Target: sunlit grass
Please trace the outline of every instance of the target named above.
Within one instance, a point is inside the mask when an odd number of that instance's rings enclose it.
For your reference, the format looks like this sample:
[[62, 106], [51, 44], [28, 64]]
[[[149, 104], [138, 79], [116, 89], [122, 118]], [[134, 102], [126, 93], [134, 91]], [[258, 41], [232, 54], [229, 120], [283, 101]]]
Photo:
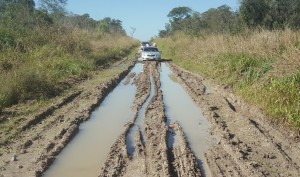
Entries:
[[59, 83], [71, 77], [86, 77], [92, 71], [97, 69], [102, 66], [115, 62], [130, 53], [134, 47], [138, 45], [137, 41], [131, 38], [117, 34], [101, 34], [89, 31], [77, 29], [73, 29], [70, 33], [49, 33], [49, 31], [33, 31], [18, 39], [20, 47], [10, 46], [1, 49], [0, 64], [0, 109], [7, 106], [33, 99], [48, 99], [60, 93], [61, 89]]
[[286, 31], [261, 31], [259, 32], [247, 31], [242, 34], [232, 36], [228, 35], [210, 35], [199, 38], [190, 37], [180, 33], [174, 35], [167, 38], [159, 38], [155, 41], [163, 52], [163, 57], [172, 59], [178, 65], [188, 70], [216, 80], [221, 83], [231, 86], [239, 95], [243, 97], [250, 103], [255, 104], [262, 108], [269, 116], [300, 128], [300, 82], [299, 77], [300, 62], [299, 58], [300, 50], [299, 51], [300, 31], [284, 30]]

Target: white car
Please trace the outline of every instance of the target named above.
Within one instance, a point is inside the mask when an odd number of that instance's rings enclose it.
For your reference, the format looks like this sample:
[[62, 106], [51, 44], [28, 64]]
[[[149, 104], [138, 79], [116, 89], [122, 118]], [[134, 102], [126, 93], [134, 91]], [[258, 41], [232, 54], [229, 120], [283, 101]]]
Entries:
[[159, 48], [153, 47], [144, 47], [141, 53], [141, 56], [142, 60], [159, 60], [161, 59], [161, 55], [159, 50], [157, 49]]

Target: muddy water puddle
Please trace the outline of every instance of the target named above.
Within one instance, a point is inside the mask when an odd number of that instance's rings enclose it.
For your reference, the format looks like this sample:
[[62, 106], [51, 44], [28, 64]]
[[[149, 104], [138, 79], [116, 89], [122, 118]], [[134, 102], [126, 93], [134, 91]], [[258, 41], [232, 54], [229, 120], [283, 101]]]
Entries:
[[[209, 134], [210, 125], [206, 118], [204, 117], [202, 112], [193, 101], [189, 95], [185, 91], [181, 85], [177, 81], [172, 72], [166, 64], [162, 63], [161, 66], [162, 69], [161, 74], [161, 89], [163, 93], [163, 97], [164, 101], [166, 114], [167, 118], [167, 124], [177, 121], [182, 128], [185, 134], [190, 147], [198, 159], [199, 163], [201, 167], [201, 159], [203, 159], [203, 155], [208, 149], [211, 146], [215, 143], [215, 139]], [[176, 145], [176, 135], [171, 132], [169, 137], [168, 146], [171, 148]]]
[[[136, 88], [133, 84], [123, 85], [125, 78], [105, 99], [100, 105], [92, 114], [90, 120], [80, 125], [80, 129], [79, 133], [66, 147], [57, 158], [52, 166], [48, 169], [44, 175], [44, 177], [69, 177], [98, 176], [100, 170], [102, 165], [105, 161], [109, 152], [110, 148], [117, 138], [122, 132], [124, 129], [124, 124], [130, 120], [134, 115], [131, 108], [132, 102], [133, 104]], [[130, 71], [133, 72], [138, 73], [142, 71], [142, 64], [136, 64], [134, 68]]]
[[[145, 113], [146, 109], [155, 93], [154, 90], [154, 82], [152, 77], [150, 77], [151, 88], [149, 97], [147, 98], [145, 102], [142, 106], [138, 113], [138, 115], [135, 122], [133, 127], [130, 130], [126, 138], [126, 142], [127, 150], [129, 155], [133, 156], [135, 150], [134, 145], [135, 136], [137, 135], [137, 132], [141, 132], [142, 138], [144, 137], [144, 132], [145, 128], [144, 127], [144, 123]], [[144, 140], [145, 139], [142, 139], [143, 143], [145, 143]]]
[[[124, 125], [136, 115], [131, 108], [133, 103], [136, 91], [136, 86], [132, 84], [134, 78], [131, 77], [130, 84], [125, 85], [125, 79], [112, 91], [92, 114], [90, 120], [80, 125], [80, 129], [79, 133], [66, 147], [57, 158], [52, 166], [45, 172], [44, 177], [71, 177], [94, 176], [98, 176], [101, 168], [106, 159], [111, 147], [120, 134], [124, 131]], [[214, 143], [213, 138], [209, 133], [209, 124], [200, 110], [178, 82], [166, 64], [162, 63], [161, 68], [161, 89], [163, 93], [163, 97], [166, 108], [167, 124], [177, 121], [183, 129], [190, 147], [198, 159], [199, 165], [202, 170], [201, 160], [203, 157], [203, 153], [207, 151], [208, 147]], [[151, 85], [151, 90], [149, 96], [139, 111], [134, 125], [130, 130], [126, 138], [128, 154], [134, 155], [134, 138], [140, 130], [143, 137], [145, 111], [154, 94], [154, 82], [152, 77], [150, 77]], [[168, 143], [169, 149], [176, 145], [176, 133], [170, 132]], [[131, 71], [137, 74], [143, 71], [143, 64], [137, 63]]]

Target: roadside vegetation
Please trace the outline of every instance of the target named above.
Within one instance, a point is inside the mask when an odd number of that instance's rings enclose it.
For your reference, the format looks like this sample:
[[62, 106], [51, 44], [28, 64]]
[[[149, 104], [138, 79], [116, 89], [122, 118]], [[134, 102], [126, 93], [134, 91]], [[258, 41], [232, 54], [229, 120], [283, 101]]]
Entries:
[[0, 104], [0, 113], [2, 108], [31, 100], [46, 100], [61, 93], [67, 80], [85, 78], [89, 77], [90, 73], [95, 70], [100, 69], [128, 55], [138, 43], [138, 42], [127, 36], [120, 20], [107, 18], [98, 21], [90, 18], [88, 14], [78, 15], [67, 13], [64, 9], [67, 0], [41, 0], [39, 9], [33, 0], [25, 0], [9, 1], [0, 1]]
[[218, 8], [209, 10], [203, 13], [193, 12], [189, 7], [181, 7], [175, 8], [167, 15], [170, 19], [170, 23], [166, 25], [166, 29], [160, 31], [159, 38], [154, 39], [163, 52], [163, 57], [172, 59], [178, 65], [195, 73], [203, 75], [225, 85], [229, 86], [238, 94], [251, 104], [257, 105], [267, 114], [277, 122], [287, 124], [299, 129], [300, 125], [300, 61], [299, 57], [300, 51], [300, 19], [298, 19], [300, 12], [300, 3], [295, 0], [284, 1], [280, 0], [272, 1], [258, 1], [242, 0], [239, 11], [235, 12], [231, 10], [228, 6], [222, 6]]

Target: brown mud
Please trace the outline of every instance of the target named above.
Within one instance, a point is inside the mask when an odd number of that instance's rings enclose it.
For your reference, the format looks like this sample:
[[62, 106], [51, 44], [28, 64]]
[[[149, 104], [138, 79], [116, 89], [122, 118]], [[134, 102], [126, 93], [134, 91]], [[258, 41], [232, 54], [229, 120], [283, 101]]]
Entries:
[[[268, 119], [259, 109], [254, 106], [248, 105], [235, 95], [228, 89], [215, 84], [191, 73], [184, 71], [173, 65], [171, 65], [173, 72], [181, 79], [181, 83], [190, 95], [203, 111], [206, 118], [212, 123], [213, 127], [211, 133], [220, 138], [217, 145], [209, 149], [205, 156], [207, 172], [212, 176], [300, 176], [300, 155], [296, 155], [300, 153], [300, 144], [299, 137], [293, 132], [268, 121]], [[210, 93], [206, 93], [203, 85], [207, 86], [211, 89]]]
[[[137, 93], [133, 108], [139, 110], [147, 98], [150, 93], [150, 79], [152, 76], [154, 87], [154, 95], [146, 109], [144, 121], [145, 129], [144, 134], [140, 131], [136, 133], [135, 140], [135, 153], [131, 156], [126, 148], [126, 135], [135, 122], [136, 117], [134, 117], [130, 123], [126, 127], [123, 134], [118, 138], [116, 142], [112, 147], [107, 159], [107, 160], [102, 168], [99, 176], [149, 176], [201, 176], [201, 173], [198, 167], [196, 158], [189, 148], [184, 136], [184, 134], [178, 124], [173, 127], [174, 131], [180, 136], [178, 145], [170, 149], [167, 147], [168, 136], [170, 136], [169, 129], [166, 123], [162, 91], [160, 89], [160, 72], [159, 74], [160, 62], [144, 62], [144, 70], [137, 77], [134, 82], [137, 87]], [[140, 100], [141, 91], [144, 91], [147, 96]]]
[[[268, 121], [267, 117], [255, 106], [248, 105], [230, 91], [230, 90], [175, 66], [170, 63], [168, 64], [179, 82], [194, 101], [201, 109], [206, 117], [212, 125], [211, 132], [216, 138], [218, 142], [203, 155], [203, 168], [199, 168], [197, 158], [190, 149], [186, 136], [180, 125], [176, 122], [168, 126], [166, 122], [165, 107], [162, 92], [160, 88], [160, 62], [149, 61], [144, 63], [143, 72], [129, 74], [125, 82], [127, 85], [132, 77], [137, 88], [132, 110], [136, 113], [129, 122], [124, 125], [124, 130], [112, 146], [105, 162], [99, 172], [99, 176], [141, 176], [205, 176], [259, 176], [300, 176], [300, 141], [298, 135], [290, 130], [285, 129]], [[87, 120], [94, 109], [105, 97], [127, 74], [132, 63], [127, 63], [124, 71], [104, 84], [95, 78], [90, 80], [83, 81], [75, 87], [79, 87], [62, 98], [55, 100], [52, 105], [33, 115], [20, 124], [18, 129], [22, 132], [22, 136], [5, 144], [1, 144], [1, 148], [5, 150], [0, 156], [0, 176], [42, 176], [43, 172], [51, 165], [55, 158], [78, 131], [80, 123]], [[134, 136], [134, 154], [129, 153], [126, 142], [126, 138], [130, 130], [134, 127], [139, 111], [150, 95], [151, 89], [153, 83], [154, 94], [146, 108], [144, 120], [144, 130], [138, 129]], [[170, 129], [177, 135], [173, 147], [168, 147], [168, 138], [173, 135], [169, 133]], [[209, 93], [206, 88], [210, 88]]]

